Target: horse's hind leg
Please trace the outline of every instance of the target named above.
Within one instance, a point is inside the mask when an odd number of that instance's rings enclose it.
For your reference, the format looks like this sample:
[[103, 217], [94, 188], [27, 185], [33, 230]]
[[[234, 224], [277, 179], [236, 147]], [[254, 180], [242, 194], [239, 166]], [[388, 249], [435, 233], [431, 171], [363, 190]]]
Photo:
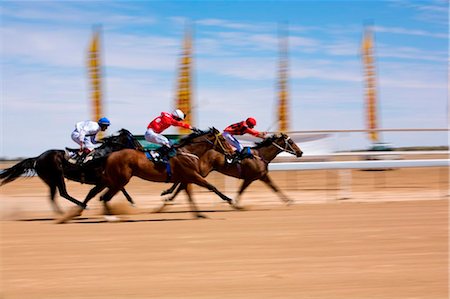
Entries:
[[187, 194], [188, 198], [191, 208], [192, 212], [197, 219], [200, 218], [207, 218], [206, 216], [200, 213], [192, 197], [191, 186], [190, 184], [183, 184], [179, 187], [183, 186], [183, 188]]
[[192, 182], [202, 187], [206, 188], [211, 191], [215, 193], [222, 199], [226, 201], [231, 205], [233, 205], [233, 200], [222, 193], [214, 186], [205, 180], [200, 174], [196, 174], [194, 178], [191, 178]]
[[85, 199], [81, 205], [81, 206], [71, 210], [65, 215], [59, 219], [58, 219], [56, 223], [61, 224], [66, 222], [82, 214], [83, 210], [87, 208], [87, 203], [97, 194], [103, 190], [106, 187], [102, 185], [98, 185], [96, 186], [90, 190]]
[[55, 184], [51, 184], [49, 185], [50, 191], [50, 199], [52, 207], [55, 213], [59, 214], [63, 214], [63, 212], [60, 208], [58, 204], [57, 204], [55, 200], [56, 194], [56, 189], [57, 189]]
[[103, 202], [104, 207], [105, 215], [112, 215], [112, 212], [107, 203], [111, 200], [113, 196], [117, 194], [121, 189], [122, 188], [116, 189], [118, 188], [109, 188], [107, 192], [101, 196], [100, 200]]
[[288, 204], [288, 205], [293, 203], [294, 201], [285, 195], [273, 182], [267, 174], [260, 179], [262, 181], [272, 189], [279, 197], [284, 203]]
[[82, 204], [86, 207], [87, 207], [87, 203], [96, 195], [106, 188], [106, 186], [102, 185], [96, 185], [95, 187], [91, 189], [84, 200]]
[[126, 188], [122, 188], [121, 190], [123, 194], [126, 198], [129, 203], [130, 203], [134, 208], [135, 204], [133, 200], [129, 194], [125, 189]]
[[57, 183], [56, 184], [57, 186], [61, 197], [65, 198], [70, 201], [74, 203], [80, 207], [84, 209], [85, 207], [85, 205], [76, 199], [69, 195], [66, 189], [66, 185], [65, 184], [64, 179], [62, 176], [57, 179]]
[[[173, 195], [165, 199], [165, 202], [172, 201], [173, 201], [176, 196], [184, 189], [186, 188], [186, 185], [184, 184], [179, 183], [177, 184], [172, 185], [174, 186], [178, 186], [178, 187]], [[172, 191], [171, 194], [173, 191], [172, 189]]]
[[169, 202], [173, 201], [173, 200], [181, 191], [186, 189], [186, 184], [179, 183], [175, 183], [171, 188], [172, 189], [174, 189], [174, 187], [178, 187], [174, 194], [171, 196], [163, 200], [163, 204], [159, 207], [153, 210], [153, 213], [161, 213], [165, 209]]
[[239, 190], [234, 203], [235, 207], [237, 207], [239, 203], [241, 195], [242, 195], [244, 191], [253, 181], [254, 180], [244, 180]]
[[175, 190], [180, 184], [181, 183], [174, 183], [170, 188], [161, 192], [161, 196], [162, 196], [173, 193]]

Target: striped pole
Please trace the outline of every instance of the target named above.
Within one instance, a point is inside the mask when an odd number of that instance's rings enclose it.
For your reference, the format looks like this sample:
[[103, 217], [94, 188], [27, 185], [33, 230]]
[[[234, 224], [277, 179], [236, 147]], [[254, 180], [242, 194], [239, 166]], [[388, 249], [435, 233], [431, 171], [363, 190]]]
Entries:
[[289, 99], [288, 90], [288, 37], [287, 30], [283, 33], [280, 24], [278, 29], [279, 43], [279, 60], [278, 83], [278, 123], [280, 132], [286, 132], [290, 130], [289, 119], [289, 114], [288, 103]]
[[[367, 130], [373, 130], [377, 129], [377, 108], [376, 85], [375, 70], [373, 50], [373, 38], [371, 30], [369, 27], [366, 27], [363, 39], [362, 46], [362, 57], [364, 66], [366, 83], [366, 91], [365, 96], [366, 100]], [[379, 140], [378, 131], [369, 131], [369, 139], [373, 142], [378, 142]]]
[[[187, 25], [184, 38], [183, 47], [180, 63], [178, 78], [178, 83], [176, 97], [175, 101], [176, 103], [176, 108], [181, 109], [186, 115], [185, 122], [186, 122], [192, 125], [194, 124], [194, 120], [192, 106], [192, 87], [191, 89], [192, 81], [191, 77], [192, 69], [192, 31], [191, 26]], [[188, 129], [182, 128], [178, 128], [179, 134], [185, 134], [191, 131]]]
[[[89, 46], [88, 53], [88, 74], [90, 81], [91, 98], [92, 114], [92, 118], [95, 122], [102, 117], [102, 91], [101, 80], [102, 76], [101, 72], [100, 47], [100, 43], [101, 27], [96, 25], [93, 29], [93, 36]], [[101, 132], [98, 135], [100, 139], [102, 137]]]

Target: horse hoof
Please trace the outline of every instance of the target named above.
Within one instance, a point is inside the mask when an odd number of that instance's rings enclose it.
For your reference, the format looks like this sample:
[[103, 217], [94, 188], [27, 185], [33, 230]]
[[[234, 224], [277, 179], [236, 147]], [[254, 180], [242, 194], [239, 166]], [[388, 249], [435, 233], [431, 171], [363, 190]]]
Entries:
[[116, 216], [112, 215], [105, 215], [103, 216], [106, 221], [109, 222], [120, 222], [120, 218]]
[[196, 219], [208, 219], [208, 217], [204, 215], [200, 214], [197, 214], [196, 217]]

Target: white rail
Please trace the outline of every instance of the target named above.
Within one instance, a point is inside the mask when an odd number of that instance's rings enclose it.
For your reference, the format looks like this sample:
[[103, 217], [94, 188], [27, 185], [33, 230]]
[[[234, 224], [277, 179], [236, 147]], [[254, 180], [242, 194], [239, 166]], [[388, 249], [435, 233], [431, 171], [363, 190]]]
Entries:
[[379, 169], [402, 168], [425, 167], [449, 167], [450, 159], [423, 159], [421, 160], [387, 160], [365, 161], [346, 161], [324, 162], [299, 162], [269, 163], [269, 170], [277, 171], [278, 170], [313, 170], [336, 169]]

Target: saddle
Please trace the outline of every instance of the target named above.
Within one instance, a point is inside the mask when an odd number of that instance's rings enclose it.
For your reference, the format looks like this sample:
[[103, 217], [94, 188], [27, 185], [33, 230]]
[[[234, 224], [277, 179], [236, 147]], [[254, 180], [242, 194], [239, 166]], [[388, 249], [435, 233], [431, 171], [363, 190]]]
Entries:
[[161, 167], [166, 170], [167, 174], [166, 182], [169, 182], [172, 176], [172, 172], [171, 167], [169, 162], [170, 158], [175, 156], [176, 154], [176, 149], [172, 147], [170, 148], [162, 146], [156, 150], [144, 151], [146, 152], [144, 152], [148, 160], [152, 162], [157, 166]]
[[69, 163], [76, 165], [82, 165], [94, 159], [94, 156], [95, 150], [92, 150], [92, 151], [88, 153], [84, 152], [80, 152], [79, 149], [69, 148], [65, 147], [66, 153], [66, 158]]
[[244, 158], [254, 158], [254, 156], [251, 152], [251, 151], [250, 147], [244, 147], [242, 151], [238, 152], [237, 150], [234, 155], [225, 157], [225, 162], [228, 164], [240, 164]]
[[153, 162], [157, 164], [164, 164], [168, 163], [169, 160], [176, 155], [176, 149], [173, 147], [170, 148], [168, 147], [163, 146], [155, 150], [145, 151], [145, 153], [148, 159]]

